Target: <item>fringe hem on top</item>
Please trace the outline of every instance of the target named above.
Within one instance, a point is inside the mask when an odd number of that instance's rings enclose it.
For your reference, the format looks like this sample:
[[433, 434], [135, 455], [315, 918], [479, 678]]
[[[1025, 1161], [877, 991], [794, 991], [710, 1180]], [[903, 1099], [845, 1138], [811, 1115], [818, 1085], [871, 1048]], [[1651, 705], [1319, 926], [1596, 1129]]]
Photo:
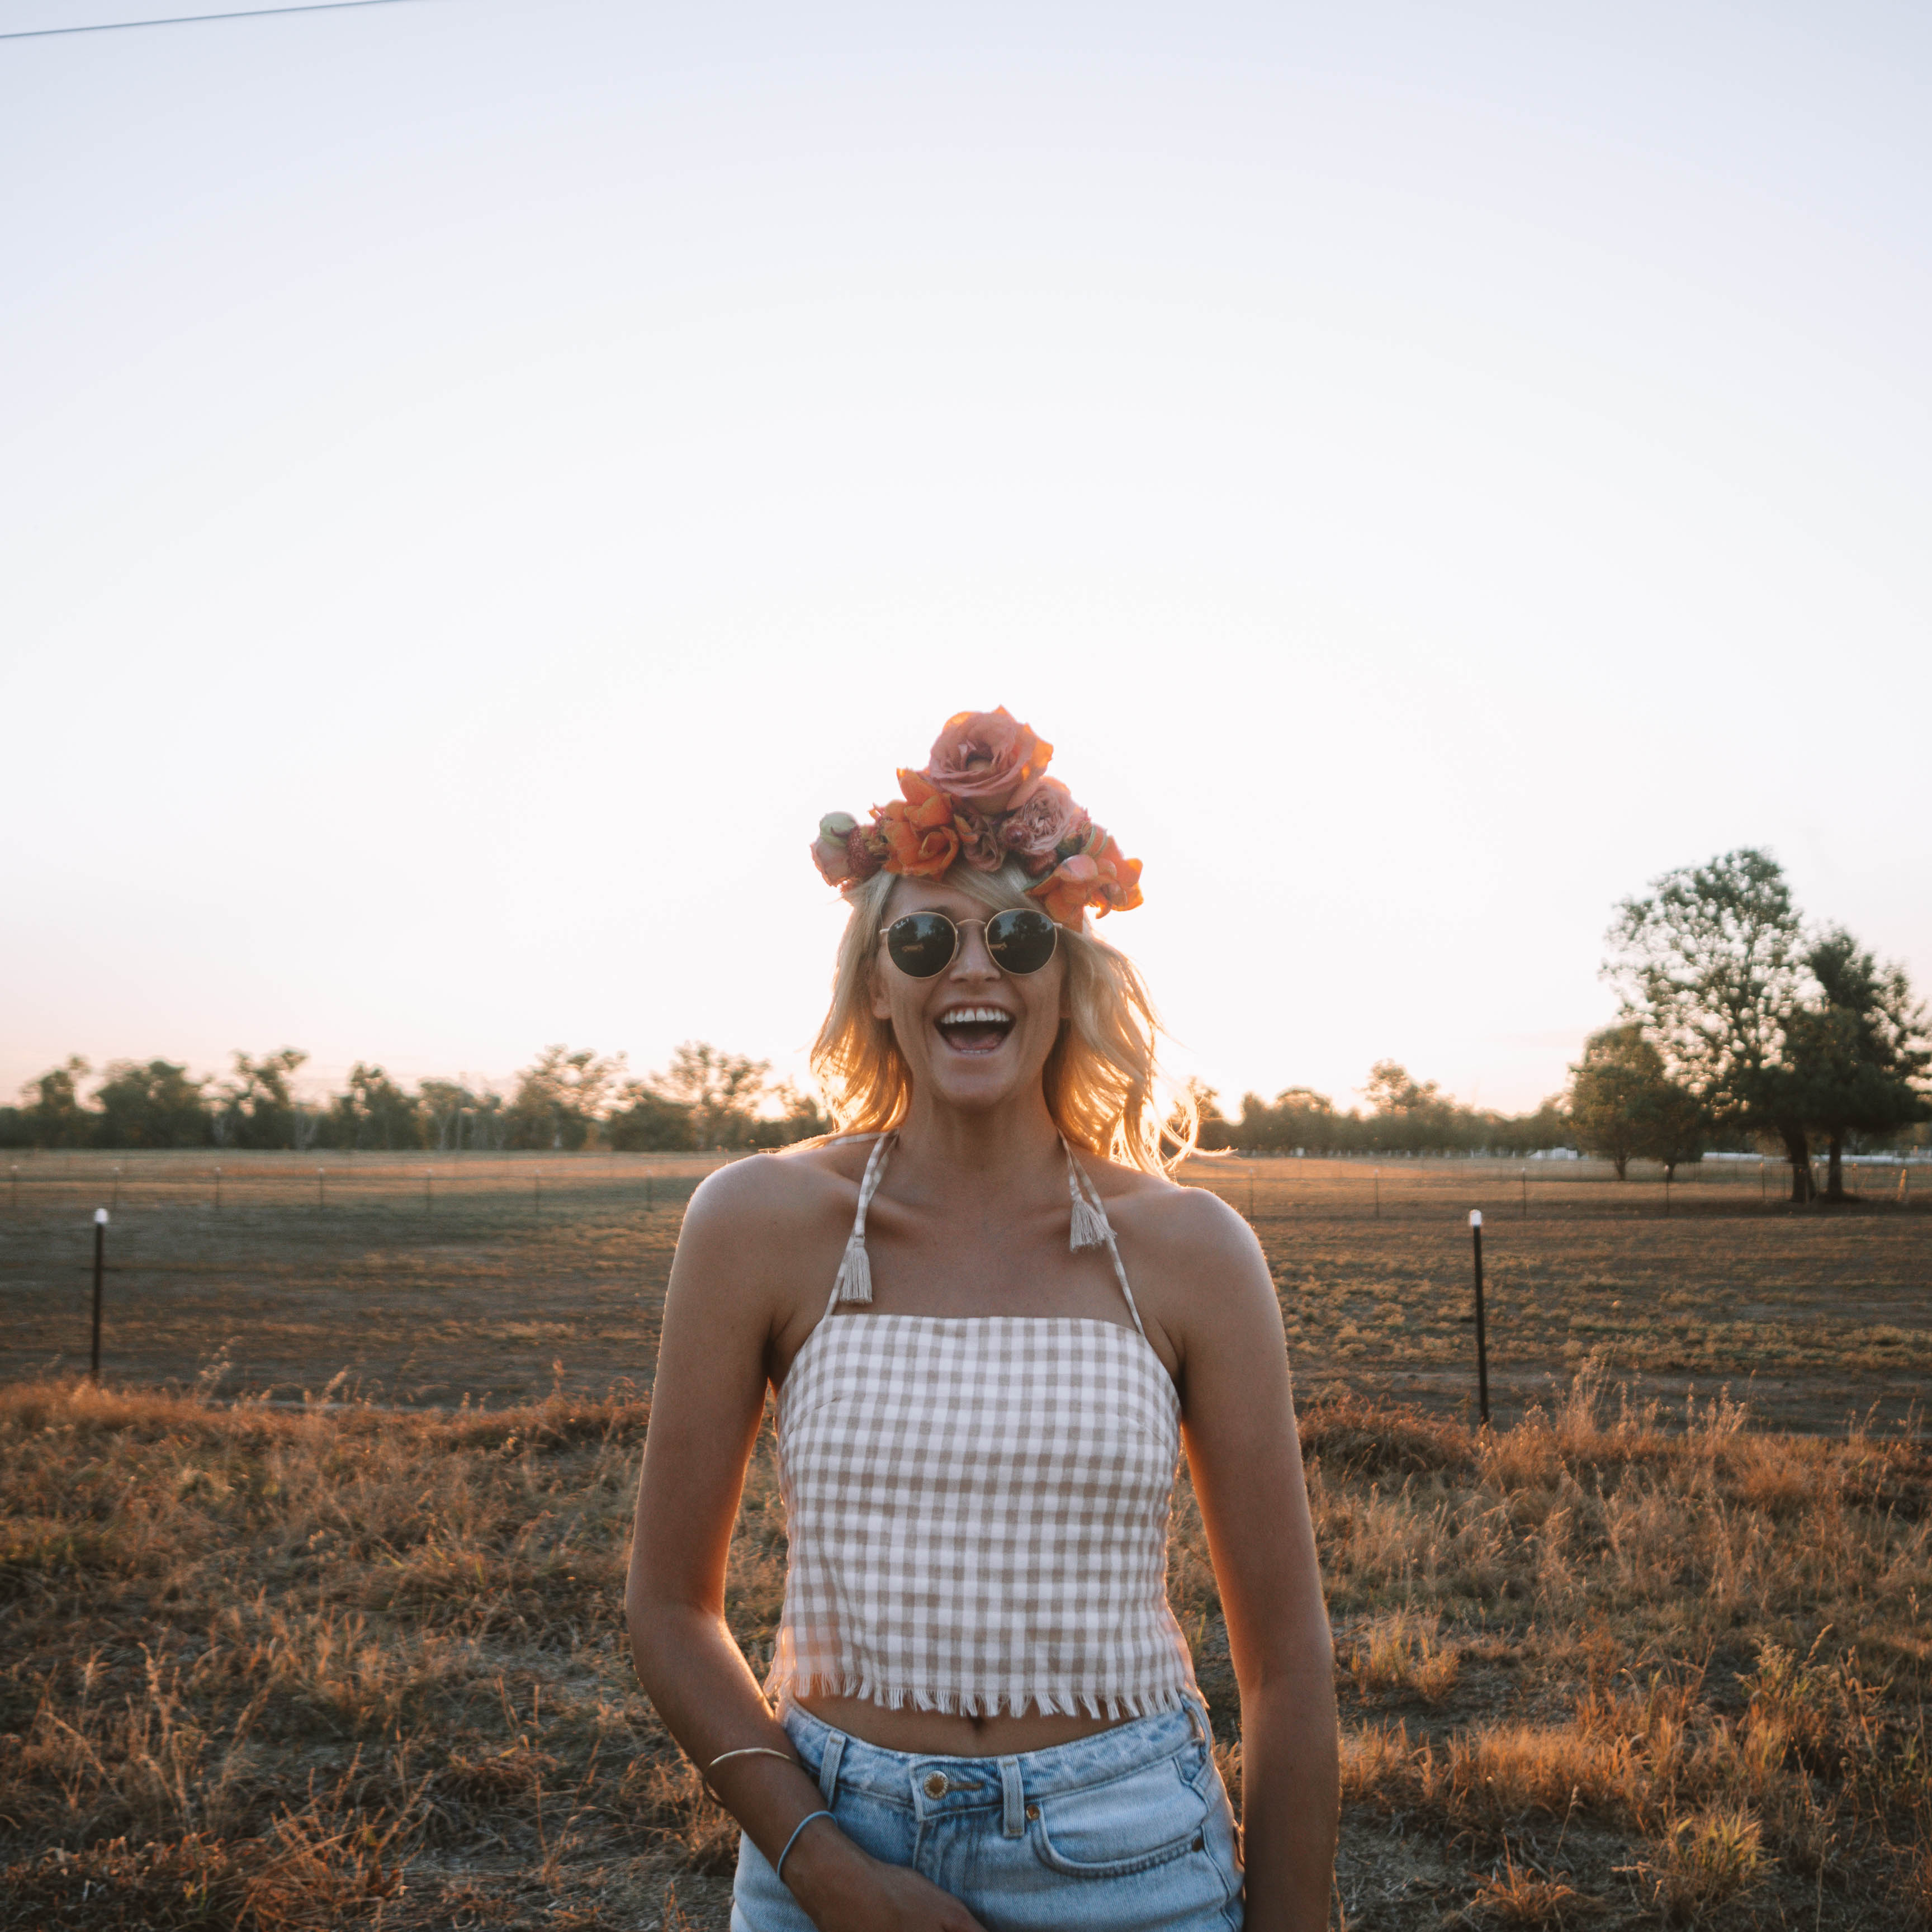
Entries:
[[906, 1708], [976, 1717], [1067, 1714], [1118, 1720], [1186, 1708], [1190, 1687], [1174, 1684], [1148, 1691], [1098, 1695], [1063, 1688], [1053, 1691], [1025, 1690], [1019, 1693], [940, 1690], [898, 1684], [887, 1685], [863, 1676], [816, 1676], [767, 1682], [764, 1693], [772, 1705], [782, 1707], [786, 1700], [814, 1696], [856, 1698], [891, 1711]]

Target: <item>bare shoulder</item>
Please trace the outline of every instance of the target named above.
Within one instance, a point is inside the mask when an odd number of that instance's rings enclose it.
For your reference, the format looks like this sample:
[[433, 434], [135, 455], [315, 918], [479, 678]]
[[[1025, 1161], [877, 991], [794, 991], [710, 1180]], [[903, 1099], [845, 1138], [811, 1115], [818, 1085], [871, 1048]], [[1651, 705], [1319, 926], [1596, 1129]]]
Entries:
[[1259, 1246], [1244, 1219], [1209, 1189], [1180, 1184], [1170, 1179], [1087, 1154], [1082, 1159], [1101, 1196], [1118, 1233], [1149, 1262], [1157, 1266], [1216, 1269], [1250, 1264], [1259, 1259]]
[[873, 1142], [869, 1137], [821, 1140], [776, 1151], [748, 1155], [712, 1172], [695, 1190], [686, 1212], [680, 1242], [702, 1250], [741, 1248], [746, 1242], [768, 1253], [774, 1240], [807, 1236], [842, 1210], [848, 1220], [854, 1210], [859, 1182]]

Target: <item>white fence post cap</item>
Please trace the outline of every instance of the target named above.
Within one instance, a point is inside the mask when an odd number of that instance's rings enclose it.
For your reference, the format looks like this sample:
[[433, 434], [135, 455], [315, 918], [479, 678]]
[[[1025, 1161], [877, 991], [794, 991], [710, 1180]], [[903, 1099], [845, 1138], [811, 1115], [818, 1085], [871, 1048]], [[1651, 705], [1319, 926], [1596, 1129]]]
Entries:
[[110, 1217], [108, 1210], [103, 1208], [97, 1208], [94, 1212], [94, 1220], [97, 1225], [106, 1225], [109, 1221]]
[[1472, 1228], [1479, 1228], [1482, 1224], [1482, 1216], [1480, 1210], [1471, 1210], [1469, 1215], [1469, 1224]]

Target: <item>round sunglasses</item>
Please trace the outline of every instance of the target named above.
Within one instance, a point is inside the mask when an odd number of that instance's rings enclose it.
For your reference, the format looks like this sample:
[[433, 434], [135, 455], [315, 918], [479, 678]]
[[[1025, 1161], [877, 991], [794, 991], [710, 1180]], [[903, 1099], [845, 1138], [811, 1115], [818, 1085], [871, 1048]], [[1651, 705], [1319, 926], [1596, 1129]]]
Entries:
[[909, 913], [880, 929], [892, 962], [908, 977], [927, 980], [946, 970], [958, 954], [963, 926], [981, 926], [987, 953], [1002, 972], [1017, 977], [1032, 974], [1048, 964], [1057, 948], [1058, 926], [1046, 914], [1034, 908], [1004, 910], [984, 920], [955, 921], [940, 912], [926, 910]]

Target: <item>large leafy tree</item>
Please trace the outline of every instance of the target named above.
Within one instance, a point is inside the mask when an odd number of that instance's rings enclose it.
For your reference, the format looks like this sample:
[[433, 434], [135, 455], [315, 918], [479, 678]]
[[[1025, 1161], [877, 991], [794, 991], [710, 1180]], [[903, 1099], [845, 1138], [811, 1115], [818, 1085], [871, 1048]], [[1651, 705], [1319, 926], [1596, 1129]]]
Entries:
[[1668, 1178], [1678, 1163], [1700, 1157], [1708, 1130], [1708, 1117], [1700, 1101], [1668, 1075], [1662, 1054], [1637, 1022], [1625, 1022], [1590, 1035], [1582, 1061], [1570, 1070], [1569, 1112], [1578, 1144], [1586, 1151], [1612, 1160], [1618, 1180], [1624, 1179], [1630, 1159], [1650, 1159], [1664, 1162]]
[[1926, 1015], [1900, 966], [1883, 966], [1848, 932], [1835, 926], [1822, 933], [1804, 956], [1816, 991], [1792, 1015], [1788, 1024], [1786, 1108], [1802, 1115], [1829, 1148], [1826, 1198], [1844, 1199], [1842, 1160], [1847, 1134], [1855, 1131], [1887, 1135], [1928, 1116], [1925, 1075], [1932, 1062]]
[[144, 1064], [123, 1060], [111, 1063], [94, 1100], [101, 1115], [98, 1137], [104, 1145], [134, 1148], [189, 1147], [206, 1144], [210, 1135], [205, 1078], [190, 1078], [185, 1066], [157, 1058]]
[[1810, 1198], [1809, 1122], [1786, 1056], [1788, 1030], [1808, 986], [1802, 928], [1781, 867], [1762, 849], [1742, 847], [1700, 866], [1682, 868], [1654, 880], [1648, 895], [1622, 902], [1607, 938], [1612, 950], [1604, 973], [1622, 994], [1627, 1018], [1637, 1022], [1659, 1049], [1666, 1069], [1723, 1126], [1776, 1134], [1784, 1142], [1792, 1172], [1792, 1198]]

